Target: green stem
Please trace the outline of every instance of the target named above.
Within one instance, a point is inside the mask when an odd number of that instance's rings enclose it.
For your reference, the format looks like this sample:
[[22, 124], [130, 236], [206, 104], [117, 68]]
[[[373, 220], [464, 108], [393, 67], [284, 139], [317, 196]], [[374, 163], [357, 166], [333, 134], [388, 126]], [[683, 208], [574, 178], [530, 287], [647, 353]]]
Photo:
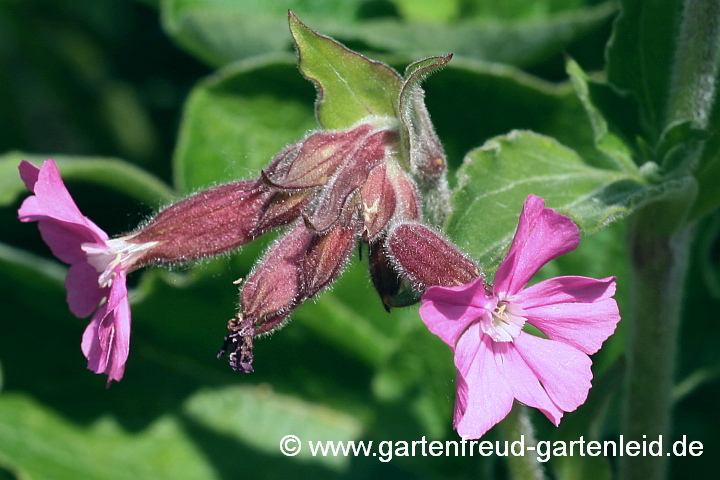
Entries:
[[624, 427], [625, 441], [655, 441], [662, 435], [665, 452], [659, 457], [648, 456], [624, 457], [621, 469], [621, 480], [663, 480], [667, 474], [667, 451], [670, 441], [671, 412], [673, 395], [673, 376], [677, 350], [677, 340], [681, 314], [684, 286], [693, 231], [691, 226], [682, 223], [677, 228], [669, 229], [660, 216], [672, 217], [672, 209], [666, 209], [667, 202], [638, 212], [633, 220], [630, 230], [630, 329]]
[[[528, 412], [528, 408], [524, 406], [516, 404], [513, 408], [508, 416], [499, 424], [504, 438], [510, 443], [524, 439], [525, 453], [528, 446], [532, 446], [537, 447], [537, 441], [534, 434], [534, 430]], [[507, 458], [508, 466], [510, 473], [510, 478], [518, 480], [545, 480], [546, 478], [542, 464], [532, 455], [528, 455], [516, 456], [509, 454]]]
[[718, 58], [720, 54], [720, 3], [716, 0], [686, 0], [676, 49], [669, 94], [667, 123], [671, 124], [677, 121], [690, 120], [699, 128], [707, 127], [715, 95], [715, 81], [718, 70]]

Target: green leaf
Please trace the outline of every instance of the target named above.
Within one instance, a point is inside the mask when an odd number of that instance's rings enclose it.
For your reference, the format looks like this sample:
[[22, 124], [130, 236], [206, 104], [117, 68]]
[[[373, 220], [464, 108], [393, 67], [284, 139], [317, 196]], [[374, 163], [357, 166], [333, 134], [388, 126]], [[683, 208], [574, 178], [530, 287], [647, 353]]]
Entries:
[[640, 103], [645, 132], [654, 143], [660, 136], [666, 120], [667, 103], [676, 37], [682, 11], [682, 0], [649, 0], [639, 2], [635, 0], [621, 0], [621, 14], [615, 22], [612, 37], [607, 49], [608, 69], [608, 81], [617, 88], [631, 92]]
[[218, 182], [225, 182], [259, 175], [259, 170], [268, 164], [274, 155], [289, 143], [299, 141], [307, 131], [317, 126], [310, 106], [313, 96], [313, 88], [298, 75], [292, 56], [288, 54], [244, 61], [221, 70], [196, 86], [191, 93], [186, 104], [178, 142], [173, 158], [175, 183], [179, 190], [187, 192], [196, 190]]
[[[257, 386], [244, 385], [202, 390], [188, 399], [183, 408], [185, 415], [199, 423], [210, 428], [214, 431], [236, 439], [260, 452], [276, 456], [282, 438], [286, 435], [296, 435], [307, 446], [307, 441], [345, 441], [358, 439], [365, 428], [357, 419], [325, 407], [310, 404], [293, 397], [274, 393], [271, 388], [263, 385]], [[302, 448], [296, 460], [329, 466], [339, 469], [345, 469], [350, 466], [351, 457], [335, 456], [312, 456], [308, 448]]]
[[[164, 28], [183, 47], [210, 64], [219, 66], [241, 59], [270, 52], [287, 51], [291, 45], [284, 16], [288, 8], [319, 31], [347, 44], [360, 45], [372, 51], [401, 53], [417, 58], [452, 52], [458, 55], [527, 67], [539, 64], [560, 54], [572, 45], [605, 26], [616, 11], [615, 2], [607, 2], [594, 7], [570, 11], [546, 6], [543, 2], [536, 2], [518, 16], [518, 9], [512, 9], [511, 15], [498, 15], [514, 19], [500, 19], [481, 4], [472, 7], [459, 18], [445, 24], [409, 21], [388, 16], [371, 18], [364, 12], [382, 2], [365, 2], [358, 0], [338, 2], [323, 2], [260, 0], [238, 2], [231, 0], [168, 0], [163, 3], [162, 17]], [[446, 2], [435, 2], [440, 9]], [[417, 16], [405, 10], [407, 16]]]
[[379, 116], [398, 117], [397, 103], [402, 85], [402, 79], [398, 73], [384, 63], [373, 61], [351, 50], [334, 40], [312, 30], [299, 21], [291, 11], [289, 17], [290, 29], [298, 52], [298, 65], [302, 73], [315, 84], [318, 91], [318, 98], [316, 104], [316, 113], [319, 122], [324, 129], [342, 129], [347, 128], [367, 116]]
[[[158, 179], [145, 171], [133, 165], [116, 159], [59, 155], [51, 155], [57, 165], [63, 179], [90, 183], [111, 189], [154, 206], [171, 200], [174, 196], [170, 188]], [[28, 192], [19, 176], [17, 168], [22, 160], [27, 160], [39, 166], [50, 157], [16, 152], [11, 152], [0, 156], [0, 206], [10, 205], [19, 197]]]
[[609, 131], [608, 124], [603, 115], [593, 103], [590, 94], [588, 84], [590, 80], [578, 64], [573, 59], [568, 59], [566, 66], [567, 72], [570, 77], [573, 86], [587, 113], [594, 135], [595, 144], [600, 151], [606, 154], [614, 161], [618, 168], [632, 172], [638, 170], [632, 158], [632, 153], [629, 147], [616, 135]]
[[[258, 460], [264, 457], [276, 458], [273, 462], [274, 478], [279, 472], [304, 471], [319, 474], [346, 470], [351, 457], [311, 456], [306, 444], [298, 459], [289, 459], [279, 456], [279, 441], [284, 435], [295, 434], [302, 440], [356, 440], [363, 429], [360, 423], [351, 417], [283, 395], [274, 394], [268, 387], [238, 386], [202, 390], [190, 396], [176, 412], [167, 412], [139, 431], [129, 432], [111, 416], [102, 417], [88, 426], [71, 422], [25, 395], [7, 394], [0, 397], [0, 458], [7, 458], [12, 466], [28, 478], [75, 479], [79, 478], [116, 479], [199, 478], [207, 479], [224, 478], [217, 470], [219, 463], [213, 456], [220, 454], [227, 456], [226, 463], [235, 462], [244, 453], [243, 472], [248, 475], [267, 477], [270, 469]], [[209, 456], [199, 438], [201, 434], [227, 438], [224, 442], [216, 441], [215, 448], [223, 448]]]
[[469, 153], [462, 168], [458, 172], [458, 184], [453, 193], [453, 212], [448, 223], [447, 230], [451, 237], [486, 269], [492, 271], [497, 267], [514, 234], [516, 223], [524, 201], [530, 193], [543, 197], [548, 206], [570, 216], [584, 233], [591, 233], [645, 205], [685, 188], [691, 179], [672, 180], [658, 185], [651, 185], [640, 175], [591, 167], [574, 151], [552, 139], [530, 132], [514, 131], [509, 134], [489, 141], [484, 146]]

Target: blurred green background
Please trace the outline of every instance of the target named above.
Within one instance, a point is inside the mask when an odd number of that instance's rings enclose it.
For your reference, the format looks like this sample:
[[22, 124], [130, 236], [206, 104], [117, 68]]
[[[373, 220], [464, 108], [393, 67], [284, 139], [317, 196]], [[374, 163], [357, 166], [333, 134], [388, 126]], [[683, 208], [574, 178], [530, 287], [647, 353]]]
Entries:
[[[105, 376], [92, 375], [78, 346], [86, 322], [68, 313], [62, 284], [65, 269], [42, 243], [35, 225], [16, 222], [16, 211], [25, 195], [15, 170], [20, 160], [56, 159], [79, 208], [110, 234], [126, 232], [171, 199], [219, 182], [253, 176], [280, 148], [316, 127], [313, 109], [315, 90], [298, 72], [285, 16], [289, 7], [308, 25], [399, 69], [422, 56], [455, 52], [452, 63], [425, 83], [427, 104], [454, 171], [469, 150], [513, 129], [528, 129], [554, 137], [583, 155], [594, 157], [593, 134], [582, 105], [566, 78], [565, 57], [571, 56], [588, 72], [601, 72], [617, 6], [612, 2], [573, 0], [167, 0], [1, 0], [0, 5], [0, 353], [0, 479], [109, 479], [352, 478], [507, 478], [507, 465], [499, 458], [397, 458], [382, 464], [377, 458], [311, 457], [307, 450], [293, 458], [281, 456], [277, 442], [288, 433], [305, 440], [381, 440], [457, 439], [451, 428], [455, 373], [449, 349], [425, 329], [414, 307], [386, 314], [368, 280], [366, 263], [357, 259], [331, 291], [297, 309], [289, 326], [255, 344], [255, 374], [236, 374], [215, 357], [238, 299], [233, 280], [246, 275], [269, 239], [260, 240], [236, 254], [181, 269], [144, 271], [131, 275], [133, 332], [125, 379], [105, 390]], [[701, 220], [688, 281], [677, 378], [674, 435], [705, 444], [703, 457], [671, 458], [672, 478], [711, 478], [716, 467], [720, 358], [720, 216], [716, 213]], [[533, 415], [540, 440], [615, 439], [619, 437], [625, 321], [594, 359], [595, 382], [588, 402], [554, 429], [537, 411]], [[617, 274], [621, 313], [628, 308], [625, 224], [619, 222], [584, 239], [578, 250], [547, 265], [539, 277], [573, 274], [599, 277]], [[616, 469], [616, 458], [553, 458], [547, 471], [557, 479], [609, 478]], [[495, 428], [486, 439], [500, 438]]]

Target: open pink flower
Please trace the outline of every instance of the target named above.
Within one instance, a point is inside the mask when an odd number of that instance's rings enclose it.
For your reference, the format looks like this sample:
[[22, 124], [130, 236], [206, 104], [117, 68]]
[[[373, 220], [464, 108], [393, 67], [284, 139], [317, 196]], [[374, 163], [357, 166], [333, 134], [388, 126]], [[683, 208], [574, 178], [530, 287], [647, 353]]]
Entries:
[[41, 169], [24, 160], [19, 167], [20, 174], [27, 188], [35, 193], [24, 201], [18, 212], [20, 221], [27, 222], [37, 221], [42, 238], [57, 258], [70, 265], [65, 281], [69, 308], [77, 316], [82, 318], [93, 314], [92, 320], [85, 331], [82, 340], [82, 350], [88, 360], [88, 368], [94, 372], [108, 374], [108, 383], [122, 378], [129, 351], [130, 327], [130, 312], [126, 282], [126, 274], [137, 259], [156, 243], [129, 243], [123, 238], [109, 239], [106, 233], [80, 212], [63, 183], [54, 161], [48, 159]]
[[[573, 411], [586, 400], [592, 379], [590, 354], [595, 353], [613, 332], [620, 317], [616, 302], [611, 298], [615, 292], [615, 278], [556, 277], [525, 288], [531, 277], [547, 262], [576, 248], [580, 232], [569, 218], [545, 207], [543, 199], [530, 194], [524, 205], [510, 250], [498, 269], [491, 289], [480, 276], [468, 284], [453, 287], [433, 286], [424, 295], [420, 314], [430, 331], [442, 338], [454, 351], [457, 374], [454, 426], [462, 437], [478, 438], [510, 412], [514, 400], [539, 409], [557, 426], [564, 412]], [[527, 321], [549, 338], [542, 338], [522, 331]]]

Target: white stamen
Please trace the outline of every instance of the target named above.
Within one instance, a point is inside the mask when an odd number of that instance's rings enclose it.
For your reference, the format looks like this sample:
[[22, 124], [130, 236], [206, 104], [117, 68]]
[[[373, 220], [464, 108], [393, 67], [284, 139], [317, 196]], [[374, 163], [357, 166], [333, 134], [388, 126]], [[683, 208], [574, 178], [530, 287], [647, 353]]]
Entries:
[[491, 313], [484, 316], [480, 323], [482, 331], [490, 336], [493, 341], [500, 342], [511, 342], [519, 335], [526, 321], [525, 313], [522, 309], [501, 299]]
[[118, 265], [122, 265], [124, 269], [129, 269], [146, 251], [160, 242], [132, 243], [125, 240], [133, 237], [120, 237], [105, 241], [104, 244], [92, 243], [85, 243], [81, 245], [82, 250], [86, 253], [88, 262], [99, 273], [98, 282], [101, 287], [109, 287], [116, 276], [115, 269]]

